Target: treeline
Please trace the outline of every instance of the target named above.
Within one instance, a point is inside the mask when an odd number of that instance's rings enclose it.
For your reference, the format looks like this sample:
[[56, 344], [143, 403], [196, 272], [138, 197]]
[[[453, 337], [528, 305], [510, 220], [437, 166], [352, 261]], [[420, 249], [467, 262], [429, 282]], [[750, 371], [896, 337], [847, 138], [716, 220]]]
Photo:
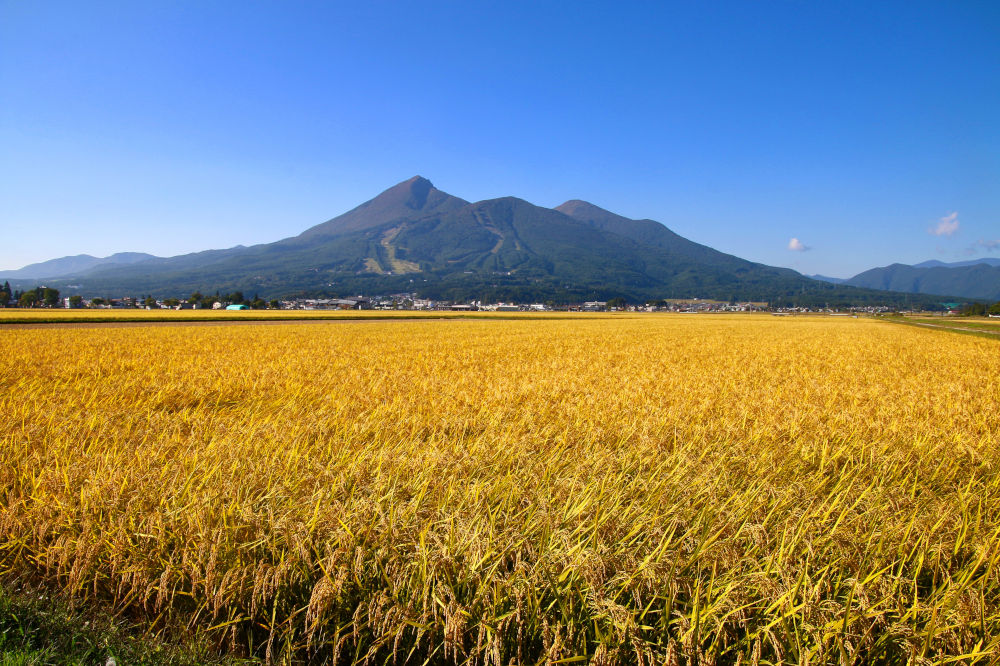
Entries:
[[42, 307], [56, 307], [60, 302], [60, 293], [57, 289], [45, 287], [38, 287], [23, 291], [12, 289], [9, 282], [5, 281], [0, 291], [0, 307], [19, 307], [23, 308]]
[[[198, 277], [164, 276], [137, 276], [129, 281], [129, 289], [163, 298], [180, 298], [207, 287], [218, 290], [220, 299], [240, 292], [245, 298], [234, 300], [252, 307], [256, 299], [245, 296], [257, 290], [263, 300], [275, 298], [350, 298], [359, 294], [380, 295], [411, 293], [426, 299], [459, 302], [469, 301], [570, 304], [621, 297], [633, 304], [650, 300], [697, 298], [730, 302], [768, 302], [773, 307], [830, 307], [885, 306], [902, 310], [943, 310], [942, 302], [960, 302], [967, 300], [950, 294], [934, 295], [882, 291], [808, 280], [796, 274], [756, 272], [737, 277], [713, 271], [687, 270], [677, 267], [674, 275], [660, 279], [654, 279], [634, 271], [626, 275], [610, 274], [605, 270], [587, 270], [577, 267], [573, 275], [561, 277], [539, 269], [518, 268], [516, 272], [488, 271], [460, 272], [428, 269], [418, 273], [387, 275], [318, 269], [309, 271], [291, 270], [247, 278], [239, 269], [222, 270]], [[97, 274], [88, 280], [87, 292], [92, 295], [122, 290], [120, 281], [103, 281]], [[201, 291], [203, 298], [213, 297]]]
[[651, 284], [641, 285], [597, 280], [587, 283], [576, 283], [545, 276], [532, 277], [497, 275], [439, 275], [432, 272], [424, 272], [415, 277], [370, 275], [339, 276], [326, 285], [283, 292], [306, 298], [345, 297], [361, 294], [415, 293], [418, 297], [434, 300], [460, 302], [475, 300], [487, 302], [549, 303], [559, 305], [624, 298], [631, 305], [662, 299], [682, 299], [697, 298], [727, 302], [767, 302], [773, 307], [821, 307], [838, 308], [876, 306], [929, 311], [943, 310], [943, 297], [923, 294], [879, 291], [819, 282], [804, 290], [800, 281], [792, 278], [736, 284], [724, 284], [695, 276], [679, 277], [667, 286]]
[[[245, 305], [252, 309], [280, 308], [280, 302], [275, 299], [267, 302], [256, 294], [251, 298], [245, 298], [242, 291], [238, 290], [227, 294], [221, 294], [217, 291], [214, 295], [205, 295], [198, 291], [193, 292], [186, 300], [189, 304], [197, 304], [203, 308], [212, 308], [216, 302], [226, 305]], [[167, 299], [164, 303], [171, 300], [175, 301], [178, 299]], [[178, 300], [174, 305], [180, 304]]]
[[[771, 307], [828, 307], [836, 309], [869, 305], [884, 305], [901, 309], [932, 311], [946, 309], [937, 297], [921, 294], [889, 292], [825, 285], [815, 291], [777, 293], [766, 289], [747, 289], [724, 291], [720, 289], [686, 290], [643, 288], [627, 285], [592, 285], [585, 287], [556, 284], [540, 279], [525, 281], [497, 276], [487, 279], [468, 276], [448, 276], [442, 279], [428, 273], [428, 279], [418, 283], [400, 279], [388, 280], [381, 276], [367, 276], [341, 280], [333, 287], [301, 290], [288, 297], [348, 297], [363, 293], [370, 294], [412, 291], [422, 298], [460, 302], [479, 300], [486, 302], [538, 302], [553, 306], [592, 301], [620, 300], [624, 304], [651, 303], [663, 298], [686, 298], [696, 293], [702, 298], [730, 302], [768, 302]], [[136, 306], [154, 308], [159, 306], [176, 307], [185, 303], [209, 310], [218, 302], [224, 305], [244, 305], [252, 309], [280, 308], [279, 300], [266, 300], [257, 294], [247, 298], [242, 290], [237, 289], [227, 293], [205, 294], [196, 290], [185, 299], [173, 297], [158, 301], [152, 294], [133, 299]], [[61, 305], [59, 289], [41, 286], [23, 291], [14, 290], [5, 281], [0, 291], [0, 307], [56, 307]], [[971, 302], [964, 305], [959, 313], [971, 316], [1000, 315], [1000, 303]], [[69, 307], [81, 307], [84, 299], [79, 295], [69, 296]], [[111, 298], [92, 298], [90, 304], [100, 306], [111, 303]]]
[[[217, 292], [211, 295], [206, 295], [196, 290], [187, 299], [169, 298], [159, 301], [151, 295], [123, 299], [128, 303], [140, 307], [158, 308], [161, 304], [168, 307], [176, 307], [186, 303], [210, 310], [217, 301], [224, 306], [238, 304], [254, 309], [279, 308], [280, 304], [278, 300], [265, 301], [256, 294], [251, 298], [246, 298], [241, 290], [232, 292], [224, 294]], [[41, 286], [22, 291], [13, 289], [6, 280], [0, 290], [0, 308], [17, 307], [17, 308], [60, 307], [63, 303], [58, 289]], [[112, 304], [117, 299], [95, 297], [89, 300], [90, 305], [99, 307]], [[84, 306], [84, 298], [79, 295], [73, 295], [68, 298], [70, 308], [78, 308]]]
[[[242, 291], [237, 290], [233, 292], [224, 294], [217, 291], [213, 294], [204, 294], [199, 291], [194, 292], [184, 299], [176, 298], [166, 298], [158, 301], [154, 296], [150, 295], [137, 299], [137, 304], [144, 307], [155, 308], [161, 304], [167, 307], [176, 307], [187, 304], [204, 309], [212, 309], [217, 302], [223, 306], [236, 305], [244, 305], [252, 309], [278, 309], [281, 303], [277, 300], [265, 301], [256, 294], [251, 298], [246, 298]], [[97, 301], [105, 302], [101, 299], [93, 299], [92, 303], [101, 304]]]
[[979, 302], [966, 305], [960, 312], [962, 315], [969, 316], [1000, 315], [1000, 301], [989, 305]]

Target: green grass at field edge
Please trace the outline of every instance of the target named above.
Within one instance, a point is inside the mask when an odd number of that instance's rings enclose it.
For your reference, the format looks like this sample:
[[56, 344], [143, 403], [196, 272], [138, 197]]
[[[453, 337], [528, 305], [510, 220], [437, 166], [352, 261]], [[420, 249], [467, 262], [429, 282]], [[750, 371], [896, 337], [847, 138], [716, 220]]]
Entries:
[[60, 598], [40, 589], [23, 587], [15, 583], [0, 583], [0, 666], [31, 665], [107, 664], [112, 659], [117, 665], [138, 664], [180, 666], [202, 664], [226, 665], [257, 663], [218, 657], [196, 639], [189, 644], [174, 644], [149, 636], [101, 609], [73, 607]]
[[881, 317], [880, 320], [903, 325], [920, 328], [926, 330], [935, 330], [967, 335], [994, 340], [1000, 339], [1000, 327], [997, 327], [996, 332], [992, 332], [987, 329], [977, 329], [975, 330], [962, 327], [968, 323], [975, 327], [977, 322], [966, 322], [954, 320], [931, 321], [919, 320], [909, 320], [900, 316], [893, 316], [891, 317]]

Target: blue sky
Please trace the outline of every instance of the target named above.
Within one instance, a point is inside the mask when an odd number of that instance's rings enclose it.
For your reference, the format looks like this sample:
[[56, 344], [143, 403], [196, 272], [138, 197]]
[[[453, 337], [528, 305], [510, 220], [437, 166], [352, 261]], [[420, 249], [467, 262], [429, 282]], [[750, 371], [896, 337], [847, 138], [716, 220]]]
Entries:
[[514, 195], [548, 207], [578, 197], [627, 216], [659, 220], [686, 237], [752, 260], [840, 277], [893, 262], [1000, 255], [1000, 183], [1000, 2], [718, 2], [650, 3], [216, 2], [36, 2], [0, 1], [0, 270], [67, 254], [145, 251], [163, 255], [277, 240], [342, 213], [399, 181], [420, 173], [449, 193], [471, 200]]

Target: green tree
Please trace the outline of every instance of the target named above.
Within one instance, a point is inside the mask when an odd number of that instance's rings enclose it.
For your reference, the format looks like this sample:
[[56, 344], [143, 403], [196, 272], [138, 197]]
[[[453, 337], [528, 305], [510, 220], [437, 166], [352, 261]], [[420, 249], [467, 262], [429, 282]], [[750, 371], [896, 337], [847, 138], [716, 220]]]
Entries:
[[69, 303], [71, 308], [78, 308], [82, 306], [83, 300], [82, 296], [78, 295], [72, 295], [69, 299]]
[[42, 301], [46, 307], [54, 307], [59, 301], [60, 292], [56, 289], [46, 287], [42, 289], [41, 298]]
[[28, 290], [28, 291], [21, 293], [17, 301], [18, 307], [25, 308], [29, 308], [34, 307], [37, 301], [37, 292], [34, 290]]
[[164, 304], [170, 307], [176, 307], [180, 304], [180, 300], [176, 298], [169, 298], [164, 300]]
[[982, 303], [977, 302], [966, 306], [962, 309], [961, 314], [967, 316], [984, 316], [986, 313], [986, 306]]
[[988, 311], [988, 314], [993, 315], [1000, 315], [1000, 301], [991, 305]]
[[271, 300], [268, 304], [269, 309], [280, 309], [281, 305], [279, 301], [275, 299]]
[[143, 305], [148, 308], [156, 308], [157, 304], [156, 300], [150, 295], [143, 300]]
[[206, 297], [198, 291], [195, 291], [188, 297], [187, 301], [193, 304], [202, 302]]
[[91, 300], [91, 305], [94, 306], [100, 306], [105, 304], [105, 299], [98, 297], [96, 297]]
[[607, 308], [622, 308], [626, 307], [627, 303], [625, 298], [621, 297], [616, 297], [607, 301]]

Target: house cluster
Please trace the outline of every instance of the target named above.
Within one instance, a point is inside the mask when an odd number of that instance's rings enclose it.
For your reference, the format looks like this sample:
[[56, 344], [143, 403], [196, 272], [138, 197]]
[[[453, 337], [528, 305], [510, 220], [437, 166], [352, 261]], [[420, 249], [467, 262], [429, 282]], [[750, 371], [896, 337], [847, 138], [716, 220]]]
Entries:
[[[605, 301], [589, 301], [577, 304], [556, 306], [540, 303], [489, 302], [477, 300], [458, 302], [420, 298], [413, 294], [395, 294], [385, 297], [313, 298], [288, 299], [277, 302], [272, 301], [269, 307], [287, 310], [394, 310], [449, 311], [524, 312], [542, 312], [554, 310], [585, 312], [620, 311], [645, 312], [742, 312], [766, 309], [762, 304], [742, 303], [732, 304], [701, 300], [661, 302], [655, 304], [635, 305], [616, 304]], [[226, 310], [249, 309], [247, 305], [220, 301], [202, 303], [182, 301], [175, 299], [145, 299], [126, 297], [126, 298], [81, 300], [73, 303], [69, 298], [62, 299], [63, 306], [67, 308], [124, 309], [173, 309], [177, 310], [200, 309]]]
[[75, 301], [71, 298], [62, 298], [63, 307], [71, 309], [80, 308], [111, 309], [133, 309], [141, 306], [139, 299], [130, 297], [107, 299], [96, 298], [91, 300], [85, 299]]
[[[661, 300], [639, 304], [627, 304], [621, 299], [606, 301], [588, 301], [576, 304], [556, 306], [540, 303], [489, 302], [477, 300], [459, 302], [421, 298], [411, 292], [386, 296], [368, 297], [360, 295], [347, 298], [300, 298], [269, 302], [266, 306], [270, 309], [297, 310], [398, 310], [443, 311], [528, 312], [562, 311], [589, 312], [621, 311], [636, 312], [714, 313], [735, 312], [770, 312], [782, 315], [815, 313], [836, 314], [883, 314], [898, 311], [891, 307], [880, 305], [835, 309], [824, 307], [771, 307], [768, 303], [750, 302], [728, 302], [699, 299], [681, 299]], [[177, 299], [154, 300], [130, 297], [86, 300], [75, 297], [60, 299], [62, 307], [69, 308], [124, 309], [136, 308], [185, 310], [190, 309], [237, 310], [250, 309], [245, 303], [233, 303], [222, 301], [189, 302]], [[952, 304], [946, 304], [943, 313], [958, 313], [948, 308]], [[254, 306], [265, 307], [263, 301], [255, 300]]]
[[508, 303], [502, 302], [489, 304], [477, 302], [477, 306], [479, 310], [501, 312], [542, 312], [552, 309], [543, 303], [521, 304]]
[[651, 303], [643, 305], [631, 306], [627, 309], [634, 311], [657, 312], [696, 313], [717, 312], [748, 312], [763, 311], [768, 309], [767, 303], [741, 302], [732, 303], [700, 299], [680, 299]]
[[69, 309], [87, 308], [92, 309], [139, 309], [154, 310], [158, 309], [181, 310], [196, 310], [203, 309], [224, 310], [245, 310], [251, 308], [244, 304], [233, 304], [216, 301], [209, 306], [198, 302], [193, 303], [176, 299], [157, 300], [129, 297], [107, 299], [99, 298], [74, 300], [70, 298], [62, 298], [62, 306]]
[[344, 299], [297, 299], [282, 301], [282, 309], [328, 310], [348, 309], [442, 311], [485, 311], [508, 312], [545, 311], [552, 308], [541, 303], [525, 304], [518, 304], [502, 302], [490, 303], [476, 300], [459, 303], [448, 301], [419, 298], [411, 294], [397, 294], [393, 296], [369, 298], [360, 296]]
[[884, 314], [897, 311], [897, 309], [886, 306], [863, 306], [835, 309], [827, 307], [818, 307], [777, 307], [769, 310], [774, 314], [825, 314], [847, 316], [861, 314]]
[[345, 299], [337, 298], [315, 299], [298, 299], [283, 301], [281, 303], [283, 309], [322, 310], [364, 310], [373, 309], [372, 299], [361, 296]]

